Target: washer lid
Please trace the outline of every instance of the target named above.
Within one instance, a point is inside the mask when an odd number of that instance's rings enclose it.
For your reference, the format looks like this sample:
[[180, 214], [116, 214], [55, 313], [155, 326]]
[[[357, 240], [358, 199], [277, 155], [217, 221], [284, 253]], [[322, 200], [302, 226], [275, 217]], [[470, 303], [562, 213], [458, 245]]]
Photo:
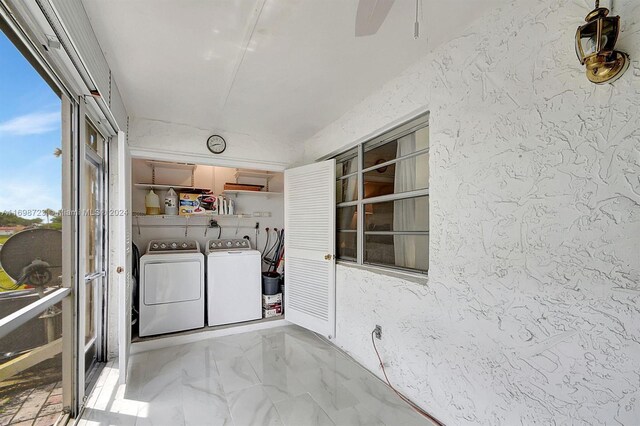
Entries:
[[217, 250], [207, 253], [208, 257], [213, 257], [234, 256], [261, 256], [261, 253], [259, 251], [251, 249], [226, 249], [221, 250]]

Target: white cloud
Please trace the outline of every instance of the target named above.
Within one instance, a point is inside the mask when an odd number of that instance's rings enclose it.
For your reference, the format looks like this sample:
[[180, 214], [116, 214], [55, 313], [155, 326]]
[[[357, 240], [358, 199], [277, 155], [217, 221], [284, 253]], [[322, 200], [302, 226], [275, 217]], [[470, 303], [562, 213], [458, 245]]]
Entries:
[[49, 181], [42, 177], [31, 175], [27, 181], [24, 177], [17, 179], [7, 179], [0, 177], [0, 212], [12, 212], [16, 210], [22, 210], [21, 216], [31, 219], [38, 217], [45, 219], [45, 216], [40, 214], [43, 209], [50, 208], [57, 211], [61, 208], [60, 191], [61, 181]]
[[61, 119], [61, 115], [60, 112], [37, 112], [16, 117], [0, 123], [0, 134], [23, 135], [33, 135], [46, 133], [55, 130], [58, 126]]

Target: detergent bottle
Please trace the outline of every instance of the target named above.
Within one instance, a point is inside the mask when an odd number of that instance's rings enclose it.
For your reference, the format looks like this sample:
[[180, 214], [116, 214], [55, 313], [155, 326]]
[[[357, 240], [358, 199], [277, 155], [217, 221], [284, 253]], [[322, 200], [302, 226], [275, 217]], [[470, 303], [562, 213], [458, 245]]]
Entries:
[[165, 215], [178, 215], [178, 196], [174, 189], [170, 188], [165, 197], [164, 204], [165, 202]]
[[146, 195], [145, 199], [146, 215], [160, 215], [160, 204], [158, 195], [154, 193], [153, 189], [150, 189], [149, 193]]

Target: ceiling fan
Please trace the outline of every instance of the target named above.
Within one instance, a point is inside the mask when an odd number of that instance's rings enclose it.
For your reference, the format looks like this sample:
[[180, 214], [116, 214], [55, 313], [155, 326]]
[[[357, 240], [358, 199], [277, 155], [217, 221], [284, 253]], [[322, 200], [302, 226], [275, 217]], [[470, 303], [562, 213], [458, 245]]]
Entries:
[[[386, 19], [395, 1], [396, 0], [359, 0], [356, 16], [355, 25], [355, 37], [362, 37], [376, 34]], [[415, 10], [416, 16], [414, 26], [414, 38], [419, 39], [419, 24], [421, 12], [421, 0], [416, 0], [416, 6]]]

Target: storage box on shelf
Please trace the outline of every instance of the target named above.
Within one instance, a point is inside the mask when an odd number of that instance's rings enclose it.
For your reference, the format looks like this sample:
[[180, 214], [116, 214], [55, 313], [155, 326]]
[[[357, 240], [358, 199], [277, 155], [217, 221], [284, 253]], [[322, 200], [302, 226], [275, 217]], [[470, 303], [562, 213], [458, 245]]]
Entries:
[[262, 298], [263, 314], [263, 318], [269, 318], [282, 315], [283, 314], [282, 305], [282, 292], [274, 295], [263, 295]]
[[279, 294], [269, 295], [263, 295], [262, 298], [263, 307], [266, 307], [270, 305], [277, 304], [282, 302], [282, 293], [277, 293]]
[[279, 306], [269, 309], [264, 309], [263, 307], [263, 318], [270, 318], [283, 315], [282, 314], [282, 309], [281, 305], [277, 305]]
[[230, 183], [226, 182], [224, 186], [224, 191], [251, 191], [256, 192], [261, 191], [264, 186], [264, 185], [239, 184], [237, 183]]

